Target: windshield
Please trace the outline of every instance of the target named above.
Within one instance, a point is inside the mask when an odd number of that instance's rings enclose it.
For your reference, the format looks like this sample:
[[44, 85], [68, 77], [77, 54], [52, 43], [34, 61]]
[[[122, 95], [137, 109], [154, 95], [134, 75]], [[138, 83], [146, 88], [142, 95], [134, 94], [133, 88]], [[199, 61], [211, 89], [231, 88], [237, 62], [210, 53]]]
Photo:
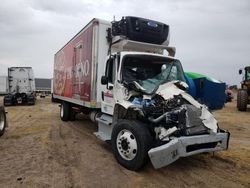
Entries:
[[160, 85], [167, 82], [176, 80], [185, 81], [183, 71], [181, 64], [178, 60], [169, 59], [164, 57], [151, 56], [139, 55], [128, 56], [124, 58], [122, 70], [122, 76], [124, 84], [132, 84], [136, 86], [136, 88], [147, 94], [151, 94], [157, 90]]

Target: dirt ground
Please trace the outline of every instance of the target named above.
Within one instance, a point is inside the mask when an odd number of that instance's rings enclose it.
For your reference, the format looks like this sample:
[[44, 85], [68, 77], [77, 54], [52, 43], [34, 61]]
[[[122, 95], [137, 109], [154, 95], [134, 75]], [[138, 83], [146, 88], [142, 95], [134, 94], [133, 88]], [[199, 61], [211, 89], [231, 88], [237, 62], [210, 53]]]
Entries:
[[180, 159], [174, 163], [162, 169], [155, 170], [150, 163], [143, 169], [139, 172], [134, 172], [127, 170], [118, 164], [112, 155], [111, 146], [97, 139], [93, 133], [97, 130], [97, 126], [91, 122], [85, 116], [79, 116], [75, 122], [62, 122], [59, 117], [59, 109], [58, 104], [50, 102], [50, 98], [41, 99], [39, 97], [35, 106], [25, 106], [7, 107], [9, 126], [4, 136], [0, 138], [0, 187], [53, 187], [57, 188], [70, 187], [78, 188], [83, 187], [186, 187], [209, 187], [222, 187], [233, 188], [250, 187], [250, 108], [245, 112], [237, 112], [235, 101], [231, 103], [227, 103], [224, 109], [215, 112], [221, 128], [228, 129], [231, 133], [231, 137], [229, 150], [212, 154], [202, 154]]

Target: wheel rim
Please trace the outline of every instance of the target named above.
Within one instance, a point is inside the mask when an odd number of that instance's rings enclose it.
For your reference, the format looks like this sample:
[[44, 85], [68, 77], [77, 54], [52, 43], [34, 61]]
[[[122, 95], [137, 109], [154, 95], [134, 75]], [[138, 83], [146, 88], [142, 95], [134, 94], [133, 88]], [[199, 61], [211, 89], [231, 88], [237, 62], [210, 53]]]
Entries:
[[123, 158], [127, 160], [133, 160], [135, 157], [137, 153], [137, 142], [135, 137], [129, 130], [125, 130], [125, 129], [120, 131], [117, 137], [116, 143], [117, 147], [117, 149], [119, 153], [122, 157]]
[[60, 112], [61, 117], [63, 117], [64, 114], [63, 105], [61, 105]]
[[1, 132], [4, 128], [5, 120], [4, 116], [4, 112], [0, 113], [0, 130]]

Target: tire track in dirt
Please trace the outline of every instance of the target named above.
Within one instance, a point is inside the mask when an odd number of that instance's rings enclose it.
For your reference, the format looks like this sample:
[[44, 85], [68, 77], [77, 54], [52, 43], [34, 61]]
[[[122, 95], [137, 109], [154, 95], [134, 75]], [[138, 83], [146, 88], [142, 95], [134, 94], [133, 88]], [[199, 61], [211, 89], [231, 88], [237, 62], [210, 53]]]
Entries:
[[[215, 187], [250, 187], [250, 159], [249, 138], [250, 130], [247, 123], [250, 122], [250, 118], [249, 114], [237, 112], [234, 108], [235, 103], [229, 104], [221, 111], [216, 112], [216, 116], [222, 128], [228, 129], [231, 133], [232, 138], [228, 151], [216, 153], [214, 157], [212, 154], [203, 154], [181, 159], [166, 167], [158, 170], [153, 169], [152, 165], [148, 164], [145, 168], [138, 172], [129, 171], [118, 164], [113, 156], [110, 145], [97, 139], [93, 133], [97, 130], [97, 126], [89, 121], [83, 116], [79, 116], [75, 122], [62, 122], [59, 117], [59, 111], [58, 104], [53, 104], [47, 99], [38, 99], [36, 106], [18, 106], [9, 108], [9, 127], [6, 133], [0, 140], [0, 187], [51, 187], [55, 188], [68, 187], [176, 187], [202, 187], [206, 188]], [[19, 137], [10, 137], [14, 135], [19, 135]], [[21, 178], [20, 182], [17, 178]]]
[[[53, 142], [52, 146], [50, 149], [49, 153], [51, 154], [52, 160], [52, 185], [55, 187], [74, 187], [73, 177], [73, 173], [70, 167], [71, 163], [70, 155], [72, 155], [73, 150], [70, 150], [63, 135], [61, 127], [64, 125], [61, 125], [58, 127], [53, 126], [53, 128], [51, 132], [51, 139]], [[77, 160], [76, 156], [75, 158], [72, 160]], [[75, 156], [74, 153], [73, 153], [73, 156]]]

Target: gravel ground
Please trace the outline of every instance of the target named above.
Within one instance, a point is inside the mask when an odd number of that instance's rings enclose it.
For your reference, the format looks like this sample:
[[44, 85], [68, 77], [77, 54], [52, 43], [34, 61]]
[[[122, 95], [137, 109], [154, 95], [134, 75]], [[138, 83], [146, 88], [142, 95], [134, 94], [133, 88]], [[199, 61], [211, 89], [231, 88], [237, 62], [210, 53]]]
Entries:
[[101, 141], [96, 138], [93, 133], [97, 130], [97, 126], [91, 122], [84, 116], [78, 116], [76, 122], [62, 122], [59, 117], [59, 108], [57, 103], [52, 104], [49, 98], [42, 99], [38, 98], [36, 106], [23, 106], [7, 107], [9, 126], [4, 136], [0, 138], [0, 187], [53, 187], [57, 188], [68, 187], [178, 187], [187, 188], [194, 187], [220, 187], [233, 188], [250, 187], [250, 109], [246, 112], [237, 112], [235, 100], [231, 103], [226, 104], [225, 108], [214, 113], [219, 122], [221, 128], [228, 129], [231, 133], [230, 147], [228, 151], [219, 152], [214, 154], [202, 154], [180, 159], [174, 163], [162, 169], [155, 170], [150, 163], [145, 168], [138, 172], [134, 172], [127, 170], [118, 164], [112, 155], [111, 146], [107, 143]]

